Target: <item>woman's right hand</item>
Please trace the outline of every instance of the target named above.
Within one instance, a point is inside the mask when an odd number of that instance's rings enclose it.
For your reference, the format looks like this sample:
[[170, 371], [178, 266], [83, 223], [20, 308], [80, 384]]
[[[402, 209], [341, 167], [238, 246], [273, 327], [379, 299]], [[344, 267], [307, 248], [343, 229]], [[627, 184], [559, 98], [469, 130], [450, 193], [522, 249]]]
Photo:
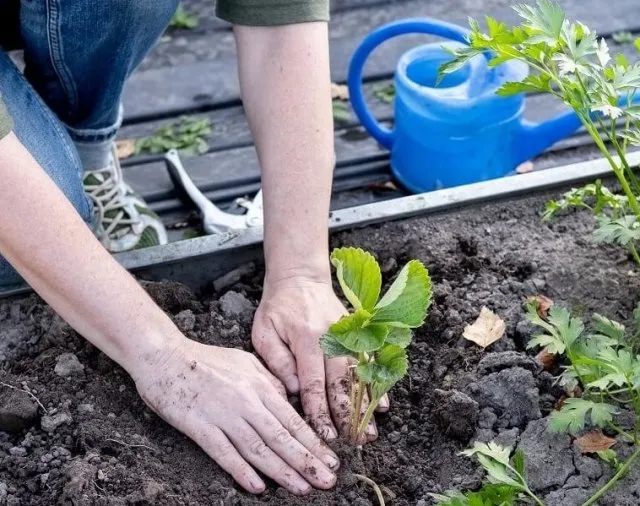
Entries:
[[334, 472], [339, 466], [338, 458], [304, 421], [287, 400], [284, 386], [252, 355], [241, 350], [209, 346], [183, 339], [162, 355], [160, 359], [135, 370], [134, 378], [139, 394], [150, 408], [166, 421], [195, 441], [217, 464], [230, 474], [248, 492], [260, 494], [266, 487], [255, 468], [293, 493], [301, 495], [311, 492], [312, 488], [329, 489], [335, 485], [336, 479]]

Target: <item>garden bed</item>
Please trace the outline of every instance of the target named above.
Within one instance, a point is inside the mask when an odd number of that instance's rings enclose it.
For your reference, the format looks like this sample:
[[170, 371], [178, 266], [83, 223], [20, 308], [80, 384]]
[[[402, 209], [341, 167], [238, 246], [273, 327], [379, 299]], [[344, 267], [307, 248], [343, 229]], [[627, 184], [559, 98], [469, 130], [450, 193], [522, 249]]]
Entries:
[[[0, 302], [0, 382], [17, 387], [28, 387], [50, 413], [46, 417], [29, 396], [0, 384], [0, 422], [19, 431], [15, 433], [0, 432], [0, 504], [42, 505], [61, 504], [88, 505], [150, 504], [167, 505], [377, 505], [371, 488], [350, 478], [352, 470], [367, 475], [380, 485], [390, 505], [432, 505], [429, 493], [455, 488], [479, 488], [483, 475], [474, 461], [457, 455], [474, 440], [492, 440], [526, 449], [529, 483], [550, 506], [579, 504], [612, 474], [601, 460], [579, 455], [568, 435], [547, 434], [545, 418], [561, 394], [549, 373], [543, 372], [523, 349], [533, 329], [525, 320], [522, 306], [525, 296], [543, 294], [577, 314], [588, 316], [595, 311], [623, 322], [628, 321], [640, 295], [640, 277], [624, 251], [594, 244], [590, 238], [594, 218], [585, 213], [574, 213], [547, 226], [539, 221], [546, 196], [473, 208], [458, 213], [391, 223], [333, 235], [333, 246], [358, 245], [376, 254], [387, 278], [408, 260], [416, 257], [426, 263], [435, 284], [433, 304], [426, 325], [416, 331], [410, 351], [409, 375], [391, 392], [392, 409], [378, 418], [380, 440], [364, 447], [360, 458], [354, 448], [340, 446], [343, 463], [338, 486], [332, 491], [298, 499], [271, 484], [261, 497], [245, 495], [201, 450], [152, 414], [138, 397], [133, 384], [118, 366], [81, 339], [35, 296]], [[259, 268], [220, 294], [212, 292], [198, 298], [178, 283], [149, 283], [148, 291], [191, 338], [210, 344], [250, 348], [249, 335], [253, 310], [260, 297], [261, 273]], [[485, 351], [461, 338], [464, 326], [474, 320], [484, 305], [506, 320], [506, 335]], [[640, 503], [640, 464], [600, 504], [622, 506]], [[623, 458], [627, 453], [622, 442], [614, 447]]]

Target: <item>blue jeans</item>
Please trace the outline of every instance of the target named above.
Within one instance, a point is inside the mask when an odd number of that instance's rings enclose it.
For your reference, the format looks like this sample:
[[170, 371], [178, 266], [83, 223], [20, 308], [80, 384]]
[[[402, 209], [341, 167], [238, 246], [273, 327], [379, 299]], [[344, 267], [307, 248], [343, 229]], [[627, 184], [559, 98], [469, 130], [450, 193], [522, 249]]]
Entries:
[[[64, 193], [87, 223], [91, 222], [92, 206], [82, 187], [82, 170], [102, 168], [108, 164], [112, 141], [122, 120], [120, 101], [125, 81], [162, 33], [176, 9], [178, 0], [0, 0], [0, 19], [9, 26], [20, 26], [20, 40], [26, 64], [23, 76], [4, 51], [0, 48], [0, 92], [14, 122], [14, 133]], [[19, 283], [22, 279], [5, 260], [0, 257], [0, 285]], [[6, 43], [2, 39], [4, 32], [0, 26], [0, 44]], [[7, 15], [19, 18], [7, 20]]]

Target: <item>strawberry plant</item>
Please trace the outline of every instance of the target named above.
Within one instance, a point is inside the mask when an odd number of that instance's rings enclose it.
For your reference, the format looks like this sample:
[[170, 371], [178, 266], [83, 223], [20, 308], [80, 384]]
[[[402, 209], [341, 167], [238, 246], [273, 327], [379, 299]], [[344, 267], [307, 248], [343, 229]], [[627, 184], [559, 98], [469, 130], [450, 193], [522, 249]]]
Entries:
[[[431, 300], [431, 281], [427, 270], [421, 262], [413, 259], [405, 265], [384, 295], [380, 297], [382, 279], [380, 266], [372, 255], [362, 249], [348, 247], [333, 250], [330, 260], [336, 269], [336, 276], [344, 295], [353, 308], [352, 312], [331, 325], [320, 342], [327, 357], [347, 356], [356, 360], [351, 370], [351, 410], [349, 438], [352, 443], [359, 443], [380, 399], [406, 374], [408, 367], [406, 348], [412, 341], [412, 329], [423, 325]], [[367, 410], [362, 410], [365, 394], [370, 399]]]
[[571, 207], [583, 207], [591, 209], [598, 217], [597, 239], [626, 247], [639, 265], [640, 259], [637, 249], [640, 238], [640, 182], [628, 160], [628, 150], [631, 145], [640, 145], [640, 106], [634, 103], [640, 84], [640, 63], [630, 63], [622, 53], [612, 58], [606, 41], [582, 23], [569, 21], [561, 7], [550, 0], [539, 0], [535, 6], [519, 5], [514, 9], [522, 20], [522, 24], [511, 28], [491, 17], [486, 17], [487, 33], [482, 31], [477, 21], [470, 20], [469, 46], [454, 51], [454, 58], [441, 67], [441, 76], [458, 70], [472, 58], [490, 56], [489, 65], [494, 67], [509, 60], [517, 60], [527, 63], [533, 72], [521, 81], [506, 83], [496, 92], [500, 95], [511, 95], [523, 92], [540, 92], [549, 94], [561, 100], [575, 111], [586, 130], [609, 163], [622, 189], [621, 196], [610, 191], [599, 183], [571, 192], [559, 201], [549, 203], [544, 217], [548, 220], [559, 211]]

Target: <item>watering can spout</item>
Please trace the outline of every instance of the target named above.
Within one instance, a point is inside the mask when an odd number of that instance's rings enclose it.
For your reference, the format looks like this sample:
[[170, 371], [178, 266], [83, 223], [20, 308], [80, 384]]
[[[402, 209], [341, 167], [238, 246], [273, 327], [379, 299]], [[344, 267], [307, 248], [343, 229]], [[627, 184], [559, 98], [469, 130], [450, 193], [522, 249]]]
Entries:
[[557, 142], [567, 137], [580, 128], [581, 123], [577, 115], [572, 111], [567, 111], [551, 119], [538, 123], [522, 120], [521, 125], [522, 129], [518, 143], [521, 148], [518, 163], [523, 163], [536, 157]]

